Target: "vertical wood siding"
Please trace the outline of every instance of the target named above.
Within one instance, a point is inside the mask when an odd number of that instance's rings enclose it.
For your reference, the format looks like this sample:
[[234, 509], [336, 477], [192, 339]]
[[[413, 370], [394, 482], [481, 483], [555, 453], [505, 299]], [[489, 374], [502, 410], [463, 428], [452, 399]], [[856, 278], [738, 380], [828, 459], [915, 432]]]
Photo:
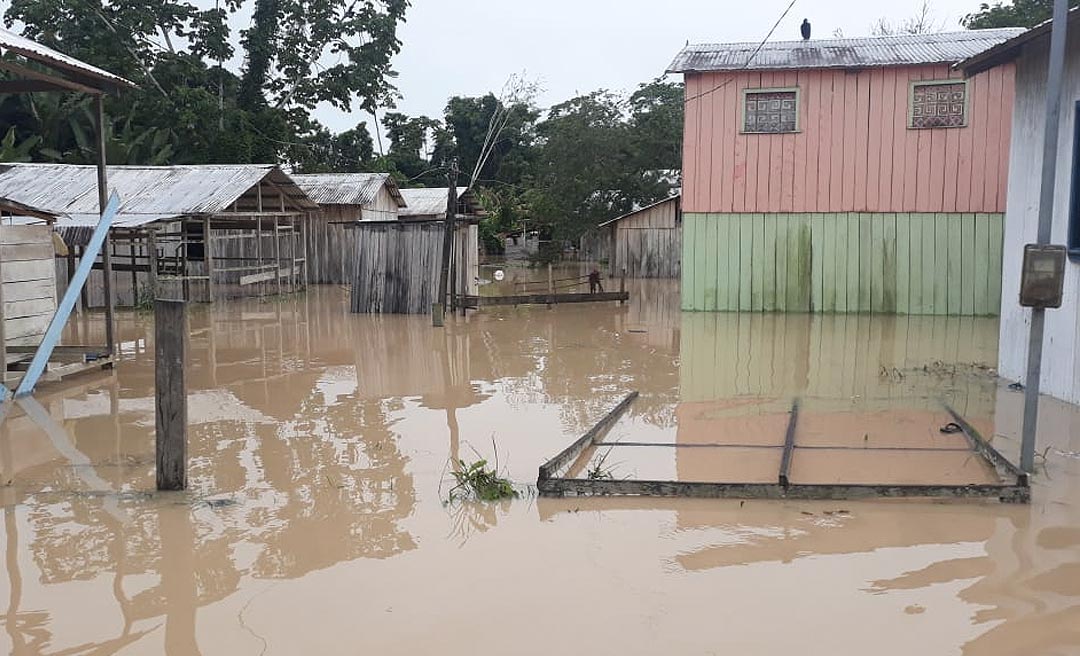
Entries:
[[624, 270], [628, 276], [634, 278], [676, 278], [680, 276], [682, 252], [682, 226], [678, 199], [672, 199], [640, 211], [614, 223], [614, 257], [611, 269], [618, 275]]
[[5, 340], [8, 345], [39, 345], [57, 307], [52, 229], [47, 226], [4, 226], [0, 231], [0, 247], [2, 254], [3, 315]]
[[1003, 215], [995, 213], [759, 213], [717, 214], [687, 213], [684, 218], [685, 231], [682, 300], [684, 310], [853, 313], [860, 312], [945, 315], [997, 315], [1000, 306]]
[[356, 251], [355, 236], [343, 222], [360, 221], [365, 211], [360, 206], [342, 205], [325, 205], [308, 220], [306, 233], [308, 264], [308, 282], [315, 284], [349, 284], [355, 275], [355, 259]]
[[[371, 222], [357, 224], [349, 228], [347, 234], [354, 243], [355, 255], [351, 280], [351, 309], [353, 313], [372, 314], [422, 314], [430, 312], [437, 294], [444, 230], [441, 222]], [[457, 226], [452, 253], [452, 266], [457, 275], [450, 279], [451, 292], [476, 295], [478, 268], [478, 228], [474, 225]], [[456, 262], [464, 262], [463, 268]]]
[[[719, 87], [717, 91], [687, 102], [684, 145], [684, 211], [690, 212], [742, 213], [835, 212], [919, 212], [998, 213], [1004, 211], [1014, 72], [1011, 63], [980, 74], [970, 79], [967, 127], [908, 130], [909, 82], [961, 77], [945, 65], [866, 69], [858, 71], [824, 70], [687, 74], [686, 91], [688, 97]], [[793, 87], [801, 89], [799, 134], [743, 134], [739, 132], [741, 88]]]

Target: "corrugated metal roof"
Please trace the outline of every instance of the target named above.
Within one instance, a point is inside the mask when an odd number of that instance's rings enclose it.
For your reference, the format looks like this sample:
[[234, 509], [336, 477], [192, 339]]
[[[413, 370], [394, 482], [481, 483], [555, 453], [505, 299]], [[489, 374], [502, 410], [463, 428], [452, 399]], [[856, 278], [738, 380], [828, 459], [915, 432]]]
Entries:
[[[131, 227], [179, 217], [222, 212], [263, 179], [269, 179], [303, 209], [317, 209], [318, 205], [306, 197], [290, 178], [273, 165], [201, 165], [160, 167], [112, 166], [107, 168], [109, 189], [120, 196], [120, 208], [114, 223], [117, 227]], [[97, 167], [57, 164], [1, 164], [0, 169], [0, 197], [59, 215], [58, 225], [96, 225], [98, 217]]]
[[86, 63], [40, 44], [32, 40], [5, 29], [0, 28], [0, 49], [17, 53], [22, 56], [55, 69], [61, 69], [79, 74], [107, 84], [112, 87], [135, 87], [134, 83], [124, 78]]
[[635, 215], [641, 212], [651, 209], [669, 202], [681, 199], [681, 192], [656, 202], [636, 209], [632, 211], [597, 225], [597, 228], [602, 228], [613, 224]]
[[[966, 76], [971, 76], [998, 65], [1010, 61], [1018, 55], [1025, 44], [1044, 36], [1050, 35], [1053, 19], [1049, 19], [1022, 33], [968, 58], [956, 64], [955, 68], [963, 70]], [[1070, 33], [1080, 22], [1080, 7], [1074, 7], [1069, 10], [1067, 23]]]
[[[400, 217], [442, 215], [446, 212], [449, 188], [413, 188], [411, 189], [402, 189], [401, 193], [406, 203], [405, 207], [398, 212]], [[458, 187], [457, 192], [459, 199], [466, 195], [468, 187]]]
[[898, 66], [939, 63], [955, 63], [998, 44], [1023, 32], [1023, 28], [1006, 28], [932, 34], [887, 36], [845, 39], [817, 39], [766, 43], [755, 55], [759, 43], [743, 43], [690, 45], [683, 49], [668, 68], [669, 73], [748, 70], [777, 70], [819, 68], [848, 68]]
[[403, 207], [407, 204], [392, 177], [385, 173], [321, 173], [319, 174], [293, 174], [291, 177], [310, 199], [321, 205], [352, 205], [367, 206], [374, 202], [380, 189], [386, 186], [391, 196], [395, 198], [399, 207]]

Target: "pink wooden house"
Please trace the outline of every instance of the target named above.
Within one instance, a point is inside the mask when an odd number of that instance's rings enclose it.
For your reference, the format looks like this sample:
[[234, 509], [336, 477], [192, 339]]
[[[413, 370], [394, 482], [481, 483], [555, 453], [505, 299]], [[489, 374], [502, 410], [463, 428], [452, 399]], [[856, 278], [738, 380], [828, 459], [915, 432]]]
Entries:
[[998, 313], [1001, 279], [1001, 254], [1014, 74], [1011, 64], [994, 68], [967, 79], [952, 65], [1022, 31], [1006, 29], [922, 35], [767, 43], [690, 45], [679, 54], [668, 71], [685, 75], [683, 307], [688, 310], [859, 312], [989, 315]]

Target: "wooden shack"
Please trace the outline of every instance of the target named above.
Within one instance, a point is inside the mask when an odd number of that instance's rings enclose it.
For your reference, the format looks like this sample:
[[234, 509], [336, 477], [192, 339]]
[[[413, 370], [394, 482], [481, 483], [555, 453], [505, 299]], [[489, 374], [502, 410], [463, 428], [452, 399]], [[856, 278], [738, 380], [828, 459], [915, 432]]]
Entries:
[[[432, 189], [404, 189], [400, 191], [407, 205], [400, 209], [397, 221], [358, 221], [349, 226], [356, 250], [354, 274], [352, 280], [352, 311], [359, 313], [421, 314], [429, 312], [436, 298], [441, 267], [448, 188]], [[478, 222], [482, 212], [473, 194], [465, 188], [459, 188], [455, 231], [450, 259], [450, 282], [448, 290], [452, 310], [461, 296], [475, 296], [478, 292], [479, 256]]]
[[[0, 306], [4, 310], [0, 314], [0, 339], [6, 347], [37, 346], [41, 341], [56, 310], [57, 302], [54, 261], [55, 255], [52, 224], [55, 218], [47, 213], [10, 201], [0, 200], [0, 214], [3, 224], [0, 228], [0, 281]], [[26, 224], [28, 220], [38, 224]]]
[[323, 173], [319, 174], [295, 174], [291, 177], [310, 199], [319, 205], [319, 211], [312, 216], [308, 224], [306, 240], [309, 261], [307, 269], [309, 284], [346, 284], [351, 281], [355, 270], [356, 243], [346, 226], [358, 221], [394, 221], [406, 203], [392, 177], [385, 173]]
[[[307, 214], [318, 209], [283, 171], [272, 165], [204, 165], [196, 166], [109, 166], [109, 187], [122, 201], [111, 232], [112, 288], [117, 304], [132, 306], [153, 297], [154, 290], [162, 288], [166, 295], [193, 301], [280, 293], [301, 288], [306, 282], [305, 226]], [[97, 223], [97, 173], [95, 167], [55, 164], [0, 164], [0, 196], [45, 210], [59, 217], [54, 226], [68, 248], [68, 256], [56, 261], [56, 278], [61, 295]], [[104, 307], [104, 275], [98, 263], [83, 291], [82, 307]]]
[[624, 272], [631, 278], [679, 278], [681, 270], [682, 234], [681, 195], [676, 195], [598, 225], [600, 241], [609, 244], [604, 249], [607, 253], [611, 270], [620, 274]]
[[742, 43], [688, 45], [668, 69], [686, 76], [683, 190], [685, 239], [681, 278], [683, 310], [990, 315], [998, 314], [1001, 281], [1002, 233], [1015, 71], [1010, 63], [965, 79], [953, 64], [1020, 33], [1013, 28], [945, 33], [771, 42], [759, 48]]
[[[438, 293], [438, 284], [442, 266], [442, 251], [445, 229], [443, 220], [358, 222], [350, 226], [356, 249], [356, 271], [352, 281], [352, 312], [370, 314], [422, 314], [430, 312]], [[458, 307], [456, 299], [462, 296], [475, 296], [478, 292], [478, 249], [476, 223], [460, 218], [461, 223], [456, 226], [451, 255], [448, 292], [455, 300], [451, 302], [451, 308]]]

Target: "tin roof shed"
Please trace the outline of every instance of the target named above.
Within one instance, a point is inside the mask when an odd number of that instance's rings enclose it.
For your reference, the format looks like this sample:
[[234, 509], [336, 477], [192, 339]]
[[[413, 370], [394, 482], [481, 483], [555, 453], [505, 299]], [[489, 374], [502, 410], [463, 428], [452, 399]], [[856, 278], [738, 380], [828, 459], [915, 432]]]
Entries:
[[406, 202], [392, 176], [386, 173], [320, 173], [318, 174], [294, 174], [290, 177], [305, 193], [313, 201], [321, 205], [353, 205], [366, 206], [374, 202], [380, 189], [384, 186], [397, 203], [398, 207], [406, 207]]
[[[304, 211], [318, 208], [288, 176], [274, 165], [198, 165], [194, 166], [108, 166], [109, 188], [117, 194], [122, 202], [113, 226], [120, 228], [139, 226], [158, 221], [223, 212], [264, 179], [283, 191], [294, 205]], [[58, 227], [96, 225], [100, 217], [98, 210], [97, 170], [94, 166], [19, 163], [0, 165], [0, 198], [54, 213], [59, 216]]]

